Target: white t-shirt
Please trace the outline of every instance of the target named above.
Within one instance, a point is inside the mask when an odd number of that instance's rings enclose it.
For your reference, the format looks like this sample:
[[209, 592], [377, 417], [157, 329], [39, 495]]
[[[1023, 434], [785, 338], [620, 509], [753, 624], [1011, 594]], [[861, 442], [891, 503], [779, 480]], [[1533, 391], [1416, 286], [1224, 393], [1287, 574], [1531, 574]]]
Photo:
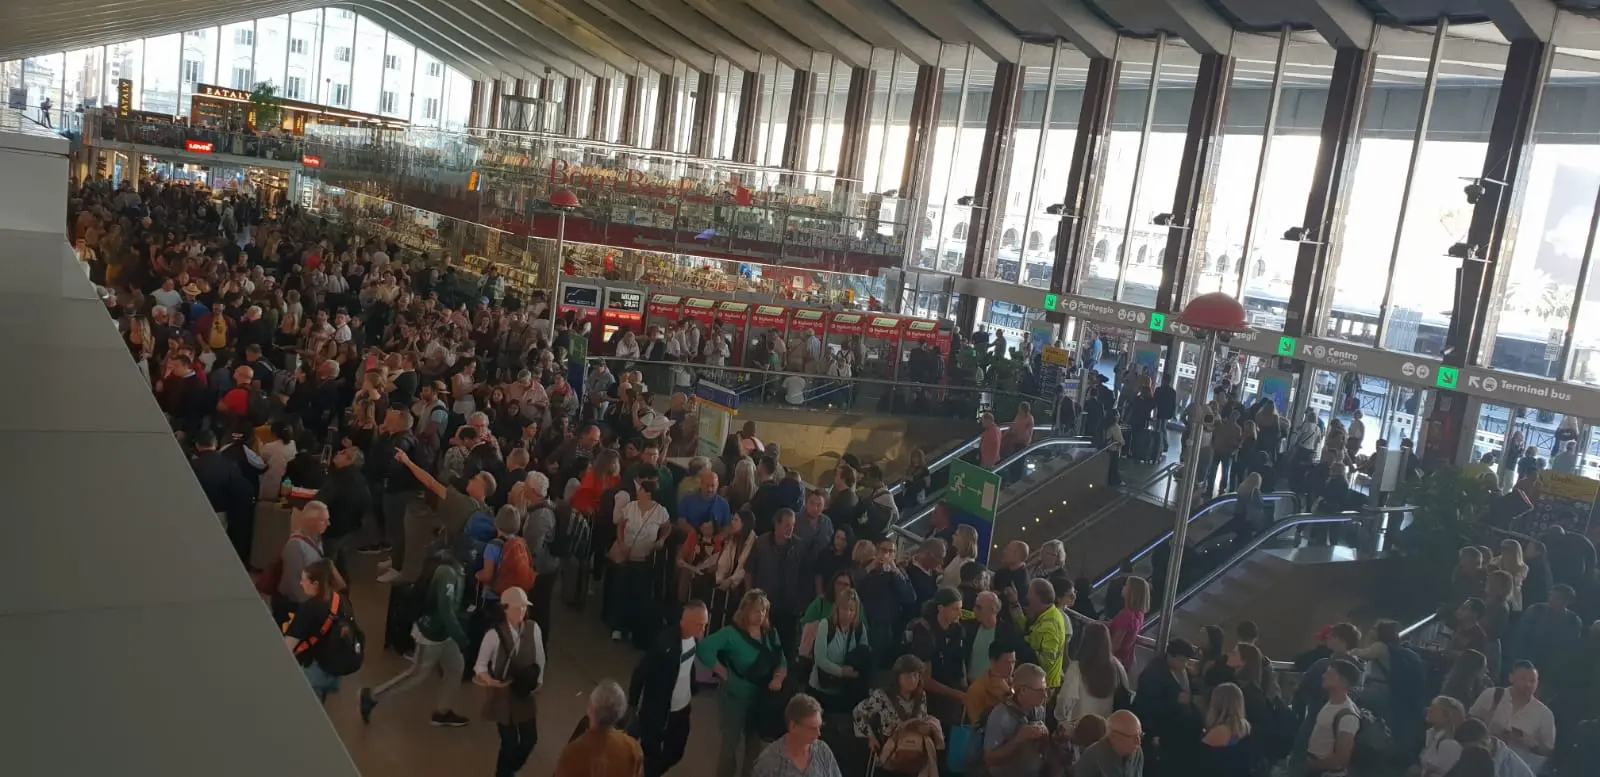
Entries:
[[[1360, 708], [1349, 698], [1339, 705], [1329, 700], [1319, 711], [1308, 741], [1307, 752], [1309, 756], [1316, 758], [1325, 758], [1333, 753], [1336, 743], [1336, 736], [1333, 728], [1334, 722], [1341, 711], [1348, 710], [1353, 713], [1339, 720], [1339, 734], [1355, 735], [1361, 725]], [[1345, 774], [1343, 771], [1322, 773], [1330, 777]]]
[[693, 660], [698, 640], [692, 637], [681, 639], [681, 657], [687, 660], [680, 660], [677, 677], [671, 697], [669, 708], [671, 712], [677, 712], [688, 706], [692, 699], [692, 670]]
[[1420, 763], [1422, 770], [1422, 777], [1442, 777], [1450, 771], [1459, 759], [1462, 751], [1461, 745], [1446, 732], [1435, 730], [1430, 728], [1426, 734], [1424, 749], [1421, 754]]
[[800, 405], [805, 403], [804, 393], [806, 389], [806, 380], [798, 375], [790, 375], [783, 380], [782, 385], [786, 395], [786, 400], [789, 404]]
[[654, 551], [654, 547], [660, 528], [669, 522], [668, 512], [660, 503], [653, 503], [648, 510], [642, 510], [640, 502], [630, 501], [620, 510], [618, 539], [628, 550], [630, 561], [642, 561], [648, 559]]
[[[1484, 691], [1474, 702], [1469, 711], [1471, 716], [1484, 722], [1492, 735], [1501, 739], [1519, 755], [1536, 774], [1542, 770], [1546, 757], [1531, 752], [1520, 744], [1520, 740], [1530, 738], [1543, 748], [1554, 748], [1557, 728], [1550, 709], [1535, 697], [1517, 710], [1510, 689], [1490, 689]], [[1522, 737], [1512, 736], [1511, 730], [1521, 731]], [[1497, 705], [1495, 699], [1498, 691], [1501, 698]]]

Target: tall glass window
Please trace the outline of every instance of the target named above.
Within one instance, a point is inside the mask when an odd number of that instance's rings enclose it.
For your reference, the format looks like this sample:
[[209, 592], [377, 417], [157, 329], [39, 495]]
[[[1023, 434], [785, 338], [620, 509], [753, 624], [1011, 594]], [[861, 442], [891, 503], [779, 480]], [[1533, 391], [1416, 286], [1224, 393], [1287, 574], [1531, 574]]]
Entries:
[[640, 95], [640, 104], [638, 118], [638, 145], [648, 148], [653, 147], [657, 126], [657, 112], [660, 98], [660, 76], [657, 72], [641, 66], [637, 75]]
[[[1078, 123], [1082, 110], [1088, 59], [1077, 50], [1058, 44], [1054, 82], [1051, 87], [1054, 95], [1045, 129], [1044, 144], [1038, 160], [1026, 229], [1026, 246], [1032, 244], [1036, 234], [1042, 244], [1039, 250], [1025, 249], [1028, 258], [1023, 269], [1022, 284], [1045, 289], [1051, 281], [1056, 241], [1061, 230], [1065, 196], [1069, 182], [1072, 161], [1079, 133]], [[1033, 153], [1019, 147], [1020, 153]]]
[[392, 33], [388, 33], [383, 82], [380, 98], [380, 112], [385, 115], [404, 118], [411, 114], [411, 102], [413, 98], [413, 76], [417, 53], [415, 47]]
[[1139, 149], [1151, 78], [1154, 47], [1146, 42], [1130, 42], [1129, 47], [1133, 49], [1120, 63], [1118, 80], [1113, 97], [1110, 136], [1105, 148], [1101, 182], [1094, 214], [1093, 243], [1085, 273], [1077, 282], [1077, 293], [1101, 299], [1112, 299], [1115, 293], [1125, 242], [1124, 228], [1134, 187]]
[[221, 26], [220, 31], [220, 48], [216, 80], [218, 86], [249, 91], [255, 85], [254, 67], [255, 21], [248, 21]]
[[179, 98], [179, 115], [189, 115], [192, 98], [200, 84], [216, 84], [217, 57], [219, 42], [219, 30], [216, 26], [184, 33], [182, 41], [182, 59], [180, 67]]
[[[954, 274], [962, 272], [971, 223], [972, 201], [987, 123], [988, 105], [993, 89], [995, 62], [984, 54], [964, 47], [945, 46], [946, 62], [955, 61], [956, 65], [946, 67], [930, 164], [926, 214], [920, 225], [922, 241], [915, 264], [919, 268]], [[960, 58], [949, 57], [953, 50], [962, 52]]]
[[[340, 10], [325, 10], [323, 21], [323, 35], [318, 88], [318, 102], [336, 107], [351, 108], [351, 85], [353, 76], [355, 39], [357, 23], [355, 14]], [[470, 95], [463, 95], [461, 99], [470, 101]]]
[[1162, 280], [1167, 246], [1172, 230], [1154, 225], [1155, 215], [1171, 211], [1181, 165], [1199, 60], [1199, 55], [1180, 40], [1167, 38], [1164, 46], [1155, 108], [1149, 128], [1148, 142], [1130, 217], [1125, 223], [1134, 238], [1124, 246], [1120, 299], [1141, 306], [1154, 307], [1158, 288]]
[[64, 110], [74, 110], [79, 107], [92, 108], [103, 104], [103, 68], [105, 60], [105, 51], [101, 46], [65, 53], [65, 71], [64, 92], [62, 104]]
[[[1465, 237], [1472, 210], [1462, 191], [1465, 180], [1480, 175], [1507, 51], [1488, 24], [1449, 32], [1442, 46], [1435, 92], [1431, 103], [1424, 99], [1431, 41], [1410, 31], [1380, 31], [1379, 57], [1361, 131], [1354, 174], [1346, 203], [1344, 233], [1336, 238], [1337, 272], [1325, 335], [1369, 345], [1380, 344], [1387, 349], [1435, 356], [1441, 354], [1453, 304], [1453, 273], [1461, 261], [1445, 257], [1445, 250]], [[1428, 117], [1418, 148], [1416, 131], [1423, 116]], [[1455, 45], [1470, 49], [1466, 54], [1451, 56]], [[1499, 62], [1484, 59], [1486, 50]]]
[[451, 69], [446, 71], [444, 90], [445, 109], [443, 125], [446, 130], [460, 130], [466, 128], [470, 120], [472, 80], [458, 71]]
[[765, 102], [766, 115], [762, 122], [762, 164], [770, 166], [780, 166], [783, 160], [783, 149], [788, 130], [787, 121], [792, 102], [794, 70], [775, 58], [770, 61], [771, 70], [768, 80], [769, 97]]
[[174, 34], [146, 39], [144, 65], [144, 110], [171, 115], [179, 114], [179, 91], [180, 65], [182, 46], [181, 35]]
[[254, 72], [255, 82], [276, 86], [278, 95], [283, 96], [285, 70], [290, 43], [289, 36], [289, 16], [281, 15], [259, 19], [256, 26], [256, 38]]
[[127, 79], [134, 81], [133, 88], [134, 109], [139, 109], [142, 82], [143, 39], [106, 46], [106, 81], [103, 93], [107, 95], [108, 104], [115, 105], [118, 99], [117, 85], [120, 80]]
[[321, 64], [322, 14], [320, 10], [293, 13], [288, 34], [288, 50], [284, 80], [280, 93], [286, 99], [309, 101], [315, 100]]
[[363, 17], [358, 17], [356, 24], [354, 70], [349, 107], [356, 111], [368, 113], [379, 113], [384, 85], [385, 75], [389, 72], [386, 67], [386, 33], [381, 27]]

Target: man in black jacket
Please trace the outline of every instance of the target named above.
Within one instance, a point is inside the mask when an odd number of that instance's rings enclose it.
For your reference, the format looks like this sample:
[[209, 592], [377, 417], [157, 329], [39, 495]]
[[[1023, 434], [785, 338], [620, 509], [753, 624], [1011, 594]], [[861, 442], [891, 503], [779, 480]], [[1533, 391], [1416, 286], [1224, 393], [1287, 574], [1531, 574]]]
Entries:
[[192, 469], [214, 512], [225, 517], [226, 532], [242, 563], [249, 567], [254, 524], [253, 505], [254, 489], [237, 463], [218, 452], [216, 435], [206, 429], [195, 436], [196, 455], [191, 462]]
[[644, 754], [644, 777], [660, 777], [682, 760], [690, 731], [695, 650], [705, 633], [709, 619], [709, 613], [704, 603], [692, 599], [683, 608], [678, 632], [661, 631], [632, 673], [629, 690], [629, 701], [635, 712], [638, 739]]
[[327, 506], [330, 522], [322, 537], [324, 556], [333, 560], [340, 573], [348, 579], [346, 568], [346, 554], [372, 504], [371, 490], [363, 473], [364, 455], [358, 447], [345, 447], [332, 458], [332, 469], [314, 498]]

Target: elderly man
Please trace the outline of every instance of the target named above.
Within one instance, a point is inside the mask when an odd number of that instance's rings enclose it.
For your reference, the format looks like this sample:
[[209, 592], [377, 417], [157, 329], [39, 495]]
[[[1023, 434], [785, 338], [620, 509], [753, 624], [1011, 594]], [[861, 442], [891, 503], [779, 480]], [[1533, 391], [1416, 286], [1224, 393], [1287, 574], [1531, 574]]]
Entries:
[[1105, 737], [1085, 750], [1073, 768], [1075, 777], [1142, 777], [1144, 758], [1141, 745], [1143, 736], [1140, 720], [1130, 711], [1122, 710], [1113, 713], [1107, 721], [1107, 733]]
[[700, 640], [705, 637], [709, 616], [706, 604], [692, 599], [683, 607], [677, 632], [662, 629], [633, 671], [629, 691], [630, 702], [637, 712], [639, 737], [646, 754], [645, 777], [660, 777], [682, 760], [690, 733], [693, 686], [691, 663]]
[[292, 518], [294, 527], [279, 556], [281, 571], [277, 586], [277, 595], [273, 597], [273, 611], [285, 621], [308, 597], [300, 583], [302, 574], [307, 567], [324, 557], [322, 536], [329, 526], [330, 518], [328, 507], [320, 501], [310, 501]]
[[561, 565], [561, 558], [551, 544], [557, 539], [557, 517], [549, 498], [550, 480], [544, 473], [534, 471], [527, 474], [518, 498], [525, 518], [522, 531], [533, 559], [536, 576], [531, 598], [530, 615], [540, 627], [543, 640], [547, 649], [551, 631], [550, 616], [554, 588]]
[[715, 471], [705, 467], [698, 474], [697, 479], [698, 489], [682, 498], [678, 507], [678, 523], [681, 530], [691, 535], [702, 524], [709, 520], [719, 531], [729, 525], [732, 513], [730, 506], [726, 499], [718, 493], [719, 477]]
[[988, 717], [984, 731], [983, 758], [992, 777], [1040, 777], [1044, 773], [1046, 749], [1049, 745], [1049, 732], [1045, 722], [1044, 704], [1049, 692], [1043, 669], [1034, 664], [1022, 664], [1015, 669], [1012, 681], [1012, 694], [1007, 703], [993, 708]]
[[1057, 688], [1061, 684], [1068, 633], [1064, 614], [1057, 608], [1054, 588], [1048, 580], [1036, 579], [1030, 582], [1025, 611], [1028, 625], [1025, 639], [1028, 645], [1034, 652], [1047, 675], [1050, 688]]
[[994, 591], [983, 591], [977, 595], [972, 619], [961, 621], [965, 633], [964, 644], [968, 678], [980, 678], [989, 672], [989, 645], [1002, 644], [1009, 650], [1017, 653], [1015, 664], [1039, 663], [1033, 650], [1025, 641], [1015, 622], [1009, 618], [1003, 616], [1004, 608], [999, 596]]
[[470, 520], [477, 514], [489, 514], [486, 498], [496, 490], [493, 477], [485, 472], [468, 479], [464, 492], [442, 483], [413, 461], [404, 450], [396, 450], [394, 459], [407, 470], [424, 491], [433, 494], [438, 504], [437, 509], [429, 512], [411, 511], [406, 514], [404, 529], [404, 558], [400, 566], [379, 577], [378, 582], [390, 583], [397, 579], [414, 583], [418, 578], [427, 547], [439, 533], [451, 540], [461, 535]]
[[804, 694], [796, 694], [785, 707], [786, 734], [767, 747], [754, 762], [750, 777], [841, 777], [841, 772], [831, 748], [821, 740], [823, 721], [821, 705], [813, 698]]
[[639, 742], [617, 728], [627, 709], [627, 697], [615, 681], [605, 680], [590, 693], [587, 715], [587, 729], [571, 740], [561, 752], [552, 777], [639, 777], [644, 768], [644, 757]]

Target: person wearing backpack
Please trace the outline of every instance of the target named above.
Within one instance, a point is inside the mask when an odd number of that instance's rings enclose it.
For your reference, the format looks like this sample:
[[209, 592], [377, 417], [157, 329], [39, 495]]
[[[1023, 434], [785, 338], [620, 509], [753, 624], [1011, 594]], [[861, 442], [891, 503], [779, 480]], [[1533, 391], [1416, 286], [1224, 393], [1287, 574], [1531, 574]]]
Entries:
[[423, 611], [412, 627], [411, 634], [417, 645], [416, 660], [400, 673], [378, 686], [361, 689], [360, 712], [363, 723], [368, 723], [375, 707], [385, 699], [414, 689], [433, 678], [436, 666], [442, 670], [442, 681], [430, 721], [433, 726], [460, 727], [467, 725], [468, 720], [454, 711], [456, 697], [460, 684], [457, 680], [464, 672], [464, 652], [468, 645], [468, 638], [460, 616], [463, 606], [464, 574], [460, 564], [446, 548], [430, 556], [425, 563], [422, 580], [427, 586]]
[[1364, 722], [1360, 709], [1350, 697], [1351, 690], [1359, 684], [1362, 674], [1354, 663], [1339, 657], [1327, 663], [1320, 682], [1328, 700], [1316, 713], [1304, 749], [1303, 774], [1342, 777], [1349, 773], [1356, 760], [1355, 754], [1358, 735]]
[[342, 677], [359, 670], [362, 660], [364, 638], [356, 624], [347, 599], [342, 593], [345, 589], [345, 582], [329, 559], [321, 559], [308, 566], [301, 574], [300, 585], [307, 598], [284, 627], [284, 643], [301, 666], [307, 680], [320, 702], [325, 703], [328, 696], [338, 690]]
[[499, 511], [493, 521], [497, 536], [486, 545], [483, 552], [482, 567], [474, 573], [487, 607], [497, 604], [505, 592], [513, 587], [529, 592], [535, 584], [533, 561], [526, 542], [520, 534], [523, 528], [521, 512], [509, 505]]
[[[531, 594], [530, 617], [539, 625], [547, 649], [550, 633], [550, 618], [555, 584], [560, 572], [564, 554], [569, 552], [569, 535], [561, 530], [554, 507], [548, 499], [549, 479], [543, 472], [529, 472], [524, 480], [521, 495], [521, 506], [524, 516], [522, 535], [533, 558], [533, 569], [536, 575]], [[566, 528], [570, 532], [570, 517]]]

